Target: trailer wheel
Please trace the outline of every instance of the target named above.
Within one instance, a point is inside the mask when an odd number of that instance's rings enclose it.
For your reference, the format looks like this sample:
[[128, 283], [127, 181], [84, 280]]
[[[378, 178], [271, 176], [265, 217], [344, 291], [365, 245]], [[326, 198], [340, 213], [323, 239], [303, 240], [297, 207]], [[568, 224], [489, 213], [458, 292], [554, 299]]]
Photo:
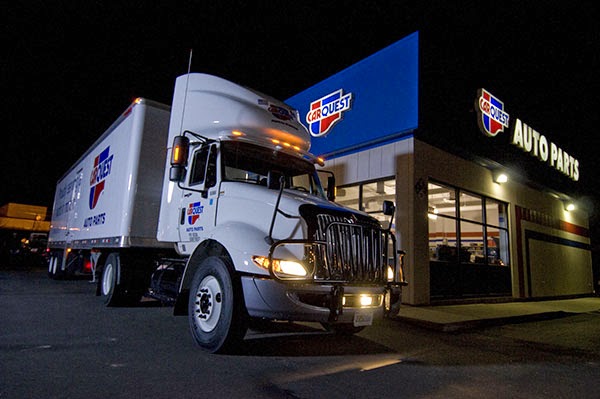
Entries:
[[106, 305], [110, 307], [127, 306], [133, 305], [139, 301], [141, 297], [139, 293], [131, 292], [128, 287], [129, 279], [126, 278], [126, 271], [122, 266], [118, 252], [109, 254], [103, 267], [101, 280], [99, 280], [100, 288], [100, 293]]
[[48, 277], [55, 280], [60, 279], [62, 275], [61, 266], [62, 260], [62, 256], [55, 252], [50, 257], [48, 261]]
[[247, 329], [247, 318], [241, 285], [232, 275], [230, 264], [227, 259], [213, 256], [205, 259], [197, 270], [191, 283], [188, 304], [188, 319], [192, 335], [199, 346], [204, 350], [211, 353], [222, 352], [231, 352], [238, 348], [242, 342]]

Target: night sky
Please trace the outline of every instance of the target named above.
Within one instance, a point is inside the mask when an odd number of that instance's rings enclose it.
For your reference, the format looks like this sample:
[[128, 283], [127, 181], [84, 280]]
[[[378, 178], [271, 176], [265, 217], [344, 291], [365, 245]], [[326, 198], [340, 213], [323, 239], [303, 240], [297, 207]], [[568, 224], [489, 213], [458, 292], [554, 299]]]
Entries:
[[[2, 18], [3, 38], [2, 73], [2, 125], [0, 205], [10, 202], [52, 206], [55, 182], [126, 108], [138, 96], [170, 104], [175, 77], [187, 72], [189, 50], [194, 48], [192, 71], [215, 74], [284, 100], [417, 30], [427, 30], [427, 37], [435, 36], [440, 57], [456, 56], [464, 61], [492, 55], [491, 64], [515, 70], [514, 85], [506, 90], [528, 115], [542, 115], [546, 133], [579, 158], [584, 167], [586, 191], [599, 197], [596, 161], [600, 142], [599, 127], [600, 13], [591, 1], [547, 1], [493, 2], [488, 6], [481, 6], [481, 1], [187, 1], [74, 1], [56, 2], [23, 0], [4, 7]], [[473, 45], [454, 48], [455, 39], [464, 43], [472, 39]], [[485, 88], [485, 71], [478, 71]]]

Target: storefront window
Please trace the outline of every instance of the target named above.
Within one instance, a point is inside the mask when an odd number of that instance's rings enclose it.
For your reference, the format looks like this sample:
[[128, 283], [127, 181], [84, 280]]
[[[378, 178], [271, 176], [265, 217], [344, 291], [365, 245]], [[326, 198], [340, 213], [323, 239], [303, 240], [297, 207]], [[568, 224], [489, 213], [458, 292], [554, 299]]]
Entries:
[[349, 186], [347, 187], [341, 187], [336, 189], [336, 202], [347, 207], [355, 209], [359, 209], [359, 200], [360, 186]]
[[430, 259], [445, 262], [450, 262], [457, 261], [456, 242], [456, 220], [454, 219], [442, 217], [430, 213], [429, 222], [429, 237]]
[[485, 260], [484, 229], [484, 225], [464, 221], [460, 221], [460, 240], [461, 244], [460, 259], [461, 263], [468, 263], [485, 264]]
[[428, 183], [429, 203], [429, 212], [433, 215], [442, 215], [452, 217], [456, 217], [456, 191], [455, 189], [432, 183]]
[[488, 263], [496, 265], [507, 265], [509, 262], [509, 250], [507, 214], [506, 204], [500, 202], [492, 199], [485, 198], [486, 210], [487, 235], [488, 257]]
[[366, 212], [371, 216], [379, 220], [383, 227], [387, 229], [390, 217], [383, 214], [383, 201], [387, 200], [395, 202], [395, 179], [387, 179], [373, 182], [341, 187], [337, 188], [336, 202], [348, 207]]
[[460, 215], [461, 219], [463, 219], [483, 223], [483, 215], [482, 198], [473, 194], [462, 192], [460, 194]]
[[438, 183], [430, 182], [428, 186], [429, 247], [431, 261], [446, 262], [459, 262], [465, 264], [508, 265], [509, 259], [509, 247], [506, 204], [499, 201]]
[[386, 200], [391, 201], [395, 203], [395, 182], [394, 178], [389, 180], [382, 180], [370, 183], [363, 184], [361, 187], [362, 191], [361, 200], [361, 210], [362, 210], [379, 220], [383, 227], [387, 229], [390, 218], [389, 216], [384, 215], [382, 211], [383, 207], [383, 202]]
[[429, 182], [428, 187], [428, 207], [429, 229], [429, 241], [430, 259], [443, 262], [454, 262], [458, 260], [457, 245], [456, 204], [456, 189], [438, 184]]
[[505, 229], [500, 229], [489, 226], [487, 229], [487, 260], [488, 264], [503, 266], [509, 263], [508, 240], [508, 233]]
[[486, 198], [486, 223], [490, 225], [497, 226], [503, 228], [507, 228], [506, 206], [505, 204], [490, 198]]

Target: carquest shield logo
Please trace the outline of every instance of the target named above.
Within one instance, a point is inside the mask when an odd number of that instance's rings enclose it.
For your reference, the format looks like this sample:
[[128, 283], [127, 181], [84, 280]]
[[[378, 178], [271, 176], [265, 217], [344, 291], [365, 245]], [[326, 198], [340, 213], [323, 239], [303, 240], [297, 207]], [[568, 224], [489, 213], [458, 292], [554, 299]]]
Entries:
[[277, 105], [271, 104], [269, 104], [269, 106], [268, 110], [272, 115], [278, 119], [285, 121], [293, 120], [294, 118], [294, 113], [289, 110], [283, 107]]
[[509, 128], [509, 114], [504, 111], [504, 103], [484, 89], [478, 89], [478, 99], [475, 107], [478, 113], [478, 123], [482, 132], [488, 136], [495, 137], [498, 133], [503, 132], [505, 127]]
[[187, 210], [188, 224], [195, 224], [198, 219], [203, 212], [203, 210], [204, 206], [200, 202], [196, 202], [194, 203], [190, 203]]
[[112, 166], [113, 156], [110, 152], [110, 146], [109, 146], [94, 158], [94, 165], [90, 177], [90, 185], [89, 206], [90, 210], [95, 208], [103, 191], [104, 191], [106, 178], [110, 175]]
[[312, 136], [317, 137], [323, 136], [327, 134], [335, 124], [341, 120], [344, 112], [351, 109], [351, 105], [352, 93], [343, 94], [343, 90], [339, 89], [315, 101], [311, 102], [310, 109], [306, 117], [306, 121], [308, 124], [309, 130]]

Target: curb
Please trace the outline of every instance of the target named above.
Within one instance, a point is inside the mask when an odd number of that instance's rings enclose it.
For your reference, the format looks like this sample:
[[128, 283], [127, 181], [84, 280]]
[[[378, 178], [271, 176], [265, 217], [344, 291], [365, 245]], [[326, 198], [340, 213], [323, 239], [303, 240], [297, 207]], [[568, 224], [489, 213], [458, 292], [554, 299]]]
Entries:
[[500, 326], [510, 324], [514, 324], [555, 319], [571, 316], [577, 314], [563, 311], [548, 312], [524, 315], [511, 316], [494, 318], [477, 319], [445, 323], [441, 323], [428, 320], [400, 316], [396, 316], [393, 320], [404, 322], [428, 329], [443, 332], [459, 332], [482, 328]]

